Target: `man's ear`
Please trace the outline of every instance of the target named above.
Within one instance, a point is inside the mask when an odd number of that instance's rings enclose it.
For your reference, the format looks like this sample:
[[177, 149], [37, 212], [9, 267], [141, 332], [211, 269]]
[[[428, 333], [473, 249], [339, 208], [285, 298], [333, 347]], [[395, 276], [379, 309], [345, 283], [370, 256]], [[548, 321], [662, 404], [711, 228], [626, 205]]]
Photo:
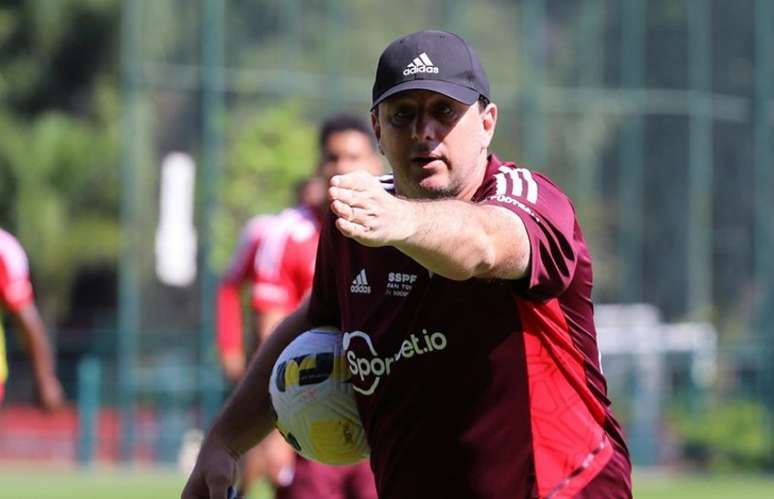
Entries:
[[490, 102], [481, 113], [482, 127], [482, 144], [484, 148], [488, 148], [493, 138], [497, 121], [498, 110], [496, 105]]
[[381, 128], [379, 122], [378, 112], [379, 111], [375, 110], [370, 113], [371, 121], [372, 128], [376, 139], [379, 153], [383, 155], [384, 153], [381, 146], [380, 140], [380, 136]]

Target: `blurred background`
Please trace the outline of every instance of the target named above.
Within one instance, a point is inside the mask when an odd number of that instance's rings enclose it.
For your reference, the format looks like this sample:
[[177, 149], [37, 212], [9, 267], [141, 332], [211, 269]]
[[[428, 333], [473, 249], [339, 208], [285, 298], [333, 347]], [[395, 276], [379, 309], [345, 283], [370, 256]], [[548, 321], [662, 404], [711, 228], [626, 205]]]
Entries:
[[[51, 497], [69, 497], [108, 483], [116, 497], [174, 497], [185, 477], [186, 449], [216, 413], [227, 392], [214, 352], [214, 290], [243, 224], [255, 213], [275, 212], [293, 202], [292, 184], [311, 173], [316, 157], [316, 125], [331, 112], [349, 111], [367, 118], [375, 61], [386, 44], [400, 35], [429, 27], [458, 32], [478, 50], [489, 75], [500, 118], [493, 149], [500, 157], [548, 174], [572, 197], [594, 260], [599, 339], [614, 409], [627, 432], [636, 466], [636, 497], [726, 497], [726, 489], [741, 497], [772, 497], [774, 457], [774, 0], [568, 0], [379, 2], [374, 0], [1, 0], [0, 5], [0, 226], [16, 235], [28, 253], [36, 297], [54, 343], [69, 408], [52, 416], [35, 410], [30, 369], [20, 345], [9, 342], [10, 377], [0, 415], [0, 483], [0, 497], [23, 497], [37, 486]], [[128, 492], [133, 485], [150, 492]]]

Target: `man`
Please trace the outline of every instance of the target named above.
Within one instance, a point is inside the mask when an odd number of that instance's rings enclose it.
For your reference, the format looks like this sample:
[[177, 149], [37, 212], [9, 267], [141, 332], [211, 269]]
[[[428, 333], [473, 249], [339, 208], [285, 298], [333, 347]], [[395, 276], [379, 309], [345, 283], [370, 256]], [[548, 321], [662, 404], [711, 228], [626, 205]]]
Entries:
[[[38, 400], [42, 408], [47, 411], [53, 411], [63, 404], [63, 391], [60, 383], [55, 374], [51, 350], [47, 337], [46, 331], [34, 301], [33, 292], [28, 273], [28, 261], [25, 253], [18, 241], [9, 233], [0, 228], [0, 313], [4, 309], [10, 314], [16, 329], [21, 335], [24, 346], [32, 362], [34, 376], [38, 392]], [[2, 322], [0, 319], [0, 403], [4, 395], [4, 384], [9, 374], [6, 360], [4, 336]]]
[[[631, 498], [630, 464], [622, 433], [609, 408], [593, 323], [591, 260], [569, 199], [542, 174], [501, 161], [488, 151], [497, 123], [497, 107], [491, 102], [488, 81], [474, 50], [456, 34], [426, 30], [393, 41], [380, 56], [373, 91], [372, 124], [381, 149], [393, 168], [393, 182], [381, 182], [357, 173], [332, 178], [329, 191], [332, 213], [322, 232], [312, 296], [284, 321], [251, 364], [245, 380], [211, 430], [182, 497], [220, 498], [233, 475], [235, 457], [271, 428], [267, 395], [256, 396], [256, 387], [266, 386], [272, 363], [283, 345], [313, 324], [338, 324], [344, 333], [343, 341], [361, 416], [368, 435], [380, 499], [440, 497], [479, 498]], [[355, 276], [367, 276], [368, 287], [350, 286]], [[365, 366], [390, 366], [376, 371]]]
[[[321, 128], [319, 142], [321, 156], [316, 176], [299, 187], [299, 206], [285, 210], [276, 216], [259, 216], [252, 219], [244, 229], [233, 261], [221, 284], [218, 294], [218, 342], [225, 373], [230, 380], [237, 381], [244, 373], [245, 357], [241, 342], [239, 286], [246, 281], [252, 281], [252, 305], [255, 312], [257, 344], [265, 342], [276, 325], [301, 302], [311, 288], [321, 221], [327, 210], [325, 186], [332, 176], [344, 174], [360, 169], [373, 173], [380, 173], [381, 163], [376, 153], [370, 128], [361, 119], [348, 115], [336, 115], [325, 121]], [[265, 473], [275, 486], [278, 499], [368, 499], [376, 497], [372, 473], [367, 463], [343, 467], [330, 467], [299, 458], [276, 431], [242, 459], [241, 493], [245, 494], [254, 480]]]

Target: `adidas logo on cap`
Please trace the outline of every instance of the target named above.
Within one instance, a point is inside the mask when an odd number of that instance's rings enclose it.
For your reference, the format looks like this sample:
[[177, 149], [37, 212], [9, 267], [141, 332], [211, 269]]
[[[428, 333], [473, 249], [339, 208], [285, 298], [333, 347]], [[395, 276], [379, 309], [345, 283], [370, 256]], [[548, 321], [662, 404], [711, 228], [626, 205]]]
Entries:
[[432, 73], [436, 74], [440, 71], [438, 67], [434, 66], [427, 54], [424, 52], [414, 58], [412, 62], [408, 64], [406, 68], [403, 72], [404, 77], [405, 76], [418, 73]]
[[353, 280], [350, 289], [351, 293], [360, 294], [371, 294], [371, 288], [368, 284], [366, 273], [364, 267], [356, 276]]
[[[376, 109], [379, 104], [397, 93], [413, 90], [422, 90], [436, 92], [469, 106], [473, 104], [482, 96], [491, 101], [488, 80], [480, 61], [472, 47], [463, 39], [456, 34], [444, 31], [426, 30], [407, 35], [396, 39], [385, 48], [380, 57], [372, 90], [372, 110]], [[440, 63], [440, 67], [435, 65], [428, 54], [432, 54], [432, 59]]]

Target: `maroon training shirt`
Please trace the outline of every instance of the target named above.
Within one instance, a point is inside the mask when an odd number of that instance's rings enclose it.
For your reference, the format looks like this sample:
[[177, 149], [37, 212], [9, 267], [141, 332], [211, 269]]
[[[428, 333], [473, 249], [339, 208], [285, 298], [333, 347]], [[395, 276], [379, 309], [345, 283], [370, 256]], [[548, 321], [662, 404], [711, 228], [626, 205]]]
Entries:
[[[345, 332], [344, 344], [361, 415], [372, 448], [371, 461], [381, 499], [571, 497], [630, 497], [630, 464], [620, 429], [609, 409], [605, 381], [600, 368], [591, 298], [592, 275], [590, 258], [569, 199], [544, 176], [491, 157], [483, 182], [472, 202], [502, 206], [522, 218], [529, 235], [532, 255], [529, 276], [519, 281], [476, 279], [458, 282], [435, 275], [393, 247], [367, 248], [339, 234], [330, 215], [321, 235], [309, 318], [316, 324], [335, 324]], [[385, 188], [392, 191], [391, 180], [384, 180]]]

